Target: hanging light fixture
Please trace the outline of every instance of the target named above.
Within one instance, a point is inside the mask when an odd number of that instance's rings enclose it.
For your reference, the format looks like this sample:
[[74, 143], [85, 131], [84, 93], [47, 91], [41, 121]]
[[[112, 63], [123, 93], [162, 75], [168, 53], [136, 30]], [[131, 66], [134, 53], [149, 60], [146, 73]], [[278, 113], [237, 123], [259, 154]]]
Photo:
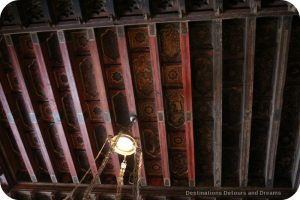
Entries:
[[112, 142], [115, 142], [116, 144], [114, 149], [114, 153], [115, 152], [119, 154], [124, 156], [128, 156], [133, 154], [136, 152], [137, 144], [133, 137], [132, 137], [127, 133], [123, 131], [120, 131], [118, 135], [112, 138]]
[[[95, 160], [96, 161], [99, 157], [106, 144], [109, 143], [109, 148], [105, 155], [105, 156], [96, 174], [90, 184], [85, 191], [83, 195], [83, 200], [90, 200], [90, 195], [97, 183], [99, 178], [103, 171], [112, 153], [117, 153], [124, 156], [123, 162], [121, 163], [119, 176], [117, 178], [117, 185], [116, 200], [120, 200], [121, 198], [122, 187], [124, 184], [123, 179], [125, 172], [127, 166], [126, 157], [134, 154], [134, 160], [133, 183], [133, 195], [134, 199], [140, 199], [139, 195], [139, 191], [140, 171], [142, 163], [142, 153], [141, 149], [138, 145], [134, 138], [130, 135], [132, 126], [137, 119], [136, 116], [130, 116], [130, 124], [126, 127], [122, 127], [118, 134], [114, 136], [114, 137], [110, 139], [106, 139], [106, 141], [103, 145], [101, 149], [98, 153]], [[63, 200], [67, 200], [71, 199], [79, 185], [79, 183], [65, 199]], [[80, 182], [81, 184], [85, 178], [91, 170], [90, 168], [85, 174]]]

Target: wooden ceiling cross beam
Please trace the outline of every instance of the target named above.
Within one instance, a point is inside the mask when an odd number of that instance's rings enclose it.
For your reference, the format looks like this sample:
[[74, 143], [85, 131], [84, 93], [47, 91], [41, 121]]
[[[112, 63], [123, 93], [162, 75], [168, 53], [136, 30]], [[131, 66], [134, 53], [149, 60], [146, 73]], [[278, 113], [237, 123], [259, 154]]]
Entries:
[[10, 128], [19, 150], [23, 161], [25, 165], [27, 171], [29, 175], [32, 182], [37, 182], [37, 179], [31, 163], [22, 140], [13, 116], [11, 111], [7, 100], [1, 83], [0, 84], [0, 100], [8, 122]]
[[276, 59], [275, 68], [273, 76], [273, 82], [272, 97], [270, 109], [270, 117], [268, 134], [267, 141], [267, 151], [265, 167], [265, 183], [267, 187], [272, 187], [274, 182], [274, 176], [277, 150], [280, 126], [283, 97], [285, 82], [287, 66], [290, 36], [291, 30], [292, 17], [287, 16], [279, 17], [279, 23], [277, 37], [277, 42]]
[[24, 104], [28, 113], [29, 114], [32, 127], [34, 129], [41, 151], [42, 155], [52, 182], [56, 183], [57, 179], [46, 147], [38, 122], [37, 118], [32, 105], [28, 91], [26, 87], [25, 81], [21, 71], [21, 67], [17, 56], [16, 50], [13, 43], [12, 39], [10, 35], [6, 35], [5, 38], [10, 58], [12, 62], [12, 65], [15, 71], [17, 80], [20, 85], [21, 89], [22, 96], [24, 99]]
[[82, 137], [84, 145], [91, 171], [94, 177], [97, 173], [97, 167], [93, 153], [89, 136], [82, 109], [79, 96], [76, 85], [72, 68], [71, 59], [66, 41], [65, 35], [63, 31], [59, 31], [57, 32], [59, 43], [61, 53], [62, 57], [62, 58], [66, 72], [68, 83], [70, 87], [70, 91], [73, 102], [74, 107], [76, 114], [77, 120]]
[[[107, 136], [111, 138], [114, 137], [114, 131], [111, 119], [111, 116], [107, 99], [108, 99], [104, 80], [103, 75], [101, 63], [99, 56], [100, 55], [98, 50], [97, 43], [95, 38], [95, 34], [94, 29], [88, 29], [87, 35], [89, 48], [91, 55], [93, 70], [95, 74], [96, 80], [97, 91], [98, 91], [100, 99], [100, 104], [104, 121], [104, 125], [106, 130]], [[119, 158], [116, 153], [112, 154], [112, 159], [114, 170], [114, 171], [116, 178], [119, 176], [120, 166]]]
[[256, 17], [246, 18], [244, 42], [245, 50], [244, 54], [243, 79], [243, 87], [242, 102], [241, 127], [240, 144], [239, 167], [239, 186], [246, 187], [248, 183], [248, 173], [249, 161], [250, 149], [251, 127], [252, 116], [253, 96], [253, 92], [254, 70], [255, 44], [256, 30]]
[[[128, 50], [126, 38], [126, 35], [124, 26], [118, 26], [117, 29], [117, 38], [118, 44], [121, 63], [121, 68], [123, 73], [123, 77], [125, 88], [126, 97], [128, 106], [129, 114], [132, 115], [136, 115], [137, 113], [136, 104], [133, 86], [131, 73], [129, 61]], [[139, 144], [141, 144], [141, 137], [138, 120], [133, 124], [132, 129], [132, 135], [136, 140], [137, 138]], [[142, 165], [141, 172], [141, 183], [142, 185], [146, 185], [145, 169], [144, 165]], [[143, 158], [142, 161], [144, 163]]]
[[47, 71], [47, 63], [45, 62], [42, 50], [39, 39], [37, 33], [31, 33], [31, 37], [33, 45], [33, 48], [37, 62], [37, 65], [41, 74], [42, 78], [41, 79], [42, 83], [45, 88], [45, 92], [46, 96], [50, 103], [50, 106], [53, 117], [55, 123], [55, 127], [58, 133], [59, 141], [61, 144], [62, 149], [71, 175], [74, 183], [78, 183], [79, 182], [77, 174], [68, 144], [66, 137], [66, 135], [62, 125], [60, 114], [59, 114], [54, 95], [53, 91]]
[[185, 128], [186, 146], [187, 158], [188, 174], [189, 186], [195, 186], [195, 156], [194, 139], [193, 124], [192, 91], [191, 69], [190, 58], [190, 48], [189, 33], [188, 22], [180, 22], [180, 46], [181, 50], [182, 70], [182, 76], [184, 99], [185, 121]]
[[222, 19], [218, 19], [213, 22], [213, 61], [213, 118], [213, 165], [214, 187], [221, 187], [222, 169], [222, 56]]
[[169, 166], [168, 148], [167, 141], [167, 136], [165, 120], [163, 96], [161, 77], [161, 72], [159, 54], [158, 44], [157, 39], [157, 35], [156, 24], [152, 24], [148, 26], [149, 36], [150, 50], [152, 70], [154, 89], [155, 98], [157, 113], [157, 118], [159, 137], [161, 154], [162, 160], [161, 158], [162, 164], [162, 170], [164, 181], [164, 185], [167, 186], [171, 186]]
[[[186, 197], [186, 191], [199, 192], [203, 192], [212, 191], [216, 195], [210, 195], [209, 198], [220, 198], [219, 192], [231, 191], [242, 194], [242, 192], [253, 191], [257, 191], [274, 192], [274, 188], [256, 187], [247, 187], [243, 188], [237, 187], [218, 187], [220, 188], [202, 187], [176, 186], [170, 187], [150, 186], [140, 187], [140, 193], [142, 197], [162, 196], [171, 197]], [[67, 193], [71, 191], [77, 184], [71, 184], [59, 183], [55, 184], [51, 183], [18, 183], [12, 190], [12, 192], [17, 191], [39, 191], [48, 192]], [[97, 184], [94, 189], [92, 193], [96, 194], [115, 195], [116, 191], [116, 186], [114, 185]], [[280, 199], [284, 199], [289, 197], [296, 193], [296, 189], [286, 188], [276, 188], [276, 191], [280, 191], [281, 193]], [[132, 195], [132, 186], [128, 185], [123, 185], [122, 195]], [[78, 190], [79, 194], [85, 190], [89, 185], [87, 184], [79, 184]], [[253, 194], [246, 198], [255, 199], [263, 197], [258, 195]], [[267, 195], [263, 198], [274, 198], [274, 195]], [[242, 198], [243, 195], [237, 195], [233, 198]]]

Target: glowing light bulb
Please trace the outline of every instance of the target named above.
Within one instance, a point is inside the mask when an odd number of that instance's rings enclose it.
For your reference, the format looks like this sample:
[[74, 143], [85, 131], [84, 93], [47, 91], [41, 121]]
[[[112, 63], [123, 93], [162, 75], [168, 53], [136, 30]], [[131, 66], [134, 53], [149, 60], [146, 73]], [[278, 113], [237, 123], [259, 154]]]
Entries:
[[[116, 145], [114, 150], [115, 152], [125, 156], [133, 154], [136, 150], [136, 145], [137, 147], [135, 140], [130, 136], [126, 134], [121, 134], [121, 137], [120, 135], [117, 142], [116, 140]], [[113, 139], [113, 141], [115, 141], [117, 137], [116, 135]]]
[[134, 144], [133, 143], [129, 138], [125, 137], [120, 137], [118, 140], [116, 145], [118, 149], [123, 150], [121, 151], [126, 151], [126, 152], [130, 151], [134, 148]]

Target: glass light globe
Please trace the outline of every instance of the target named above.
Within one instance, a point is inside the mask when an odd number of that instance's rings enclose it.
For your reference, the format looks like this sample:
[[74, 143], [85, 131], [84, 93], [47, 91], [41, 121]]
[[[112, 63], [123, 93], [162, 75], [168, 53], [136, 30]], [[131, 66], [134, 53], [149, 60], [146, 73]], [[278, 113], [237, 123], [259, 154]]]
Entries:
[[136, 143], [134, 139], [130, 136], [126, 134], [121, 134], [121, 136], [119, 136], [118, 141], [115, 141], [117, 138], [117, 136], [116, 136], [112, 139], [115, 143], [116, 142], [116, 147], [115, 145], [114, 151], [119, 154], [126, 156], [131, 155], [134, 153], [135, 153], [137, 144]]

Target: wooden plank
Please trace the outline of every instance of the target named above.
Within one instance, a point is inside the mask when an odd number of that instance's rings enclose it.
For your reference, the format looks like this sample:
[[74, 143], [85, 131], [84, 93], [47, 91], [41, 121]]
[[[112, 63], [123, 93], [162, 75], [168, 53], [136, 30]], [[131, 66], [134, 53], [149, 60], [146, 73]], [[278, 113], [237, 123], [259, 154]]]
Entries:
[[241, 127], [240, 144], [239, 167], [239, 185], [242, 187], [246, 187], [248, 183], [248, 173], [249, 161], [250, 149], [251, 127], [252, 114], [253, 94], [254, 68], [255, 45], [256, 29], [256, 17], [247, 18], [245, 22], [245, 32], [244, 41], [245, 51], [243, 71], [243, 93], [242, 100]]
[[9, 149], [5, 149], [2, 143], [1, 142], [3, 142], [3, 139], [1, 139], [0, 143], [0, 167], [2, 171], [0, 174], [0, 176], [2, 172], [3, 173], [7, 182], [9, 189], [10, 189], [15, 185], [17, 181], [16, 176], [16, 169], [15, 171], [12, 167], [11, 159], [7, 153], [6, 151], [12, 151]]
[[[115, 13], [114, 9], [110, 8], [110, 1], [113, 5], [113, 0], [107, 0], [108, 7], [107, 8], [111, 16], [111, 20], [107, 21], [101, 20], [91, 23], [78, 23], [78, 21], [71, 21], [67, 24], [61, 23], [54, 26], [49, 26], [41, 25], [37, 27], [32, 26], [24, 28], [25, 27], [1, 27], [0, 32], [2, 34], [11, 34], [31, 32], [44, 32], [48, 31], [69, 30], [86, 28], [101, 27], [105, 27], [117, 25], [143, 25], [146, 23], [164, 23], [172, 21], [176, 21], [180, 22], [188, 20], [189, 21], [209, 21], [219, 19], [228, 19], [245, 18], [253, 16], [253, 14], [250, 10], [227, 10], [224, 14], [220, 11], [221, 7], [220, 8], [216, 7], [217, 12], [221, 12], [221, 13], [219, 15], [215, 15], [214, 11], [210, 13], [205, 11], [206, 12], [199, 12], [191, 14], [187, 14], [184, 18], [180, 18], [177, 16], [167, 14], [162, 16], [154, 16], [146, 21], [142, 17], [141, 19], [135, 18], [122, 18], [115, 21]], [[290, 16], [298, 15], [297, 12], [293, 12], [275, 8], [263, 8], [254, 16], [259, 17], [276, 17], [285, 15]]]
[[216, 16], [220, 16], [220, 15], [223, 11], [223, 0], [213, 0], [213, 6], [215, 13]]
[[114, 4], [114, 0], [107, 0], [106, 3], [107, 12], [110, 14], [110, 20], [113, 21], [115, 20], [116, 16], [115, 8]]
[[254, 14], [257, 14], [258, 12], [261, 8], [261, 0], [250, 0], [249, 4], [251, 12]]
[[221, 187], [222, 167], [222, 20], [216, 20], [211, 23], [213, 23], [213, 120], [214, 118], [213, 127], [213, 164], [214, 186], [217, 187]]
[[274, 182], [274, 177], [276, 157], [278, 141], [281, 116], [283, 97], [287, 65], [290, 35], [291, 31], [291, 27], [292, 17], [285, 16], [279, 18], [279, 26], [277, 36], [277, 42], [276, 59], [275, 68], [273, 76], [273, 80], [272, 99], [270, 109], [270, 117], [268, 134], [267, 143], [267, 151], [265, 169], [265, 183], [267, 187], [272, 187]]
[[78, 21], [82, 21], [83, 18], [81, 9], [80, 2], [79, 0], [72, 0], [73, 10], [74, 8], [75, 15]]
[[150, 18], [151, 16], [150, 7], [149, 0], [143, 0], [142, 5], [143, 5], [143, 9], [144, 19], [146, 20]]
[[58, 133], [59, 140], [66, 160], [72, 179], [74, 183], [78, 183], [79, 182], [77, 174], [68, 144], [66, 137], [66, 135], [62, 125], [61, 118], [56, 104], [54, 95], [53, 91], [47, 71], [47, 65], [44, 59], [43, 53], [40, 44], [39, 39], [37, 33], [31, 33], [31, 37], [33, 45], [33, 48], [37, 62], [39, 70], [42, 75], [43, 78], [41, 80], [46, 92], [45, 94], [50, 103], [49, 105], [50, 105], [51, 112], [55, 121], [54, 125]]
[[32, 182], [37, 182], [37, 179], [32, 166], [29, 159], [28, 155], [27, 155], [25, 147], [21, 138], [20, 133], [15, 122], [15, 120], [13, 116], [9, 106], [1, 83], [0, 84], [0, 100], [7, 119], [8, 121], [9, 126], [16, 142], [18, 148], [20, 152], [21, 156], [23, 160], [27, 171], [30, 177]]
[[[97, 89], [99, 94], [100, 100], [100, 104], [104, 121], [104, 124], [106, 131], [108, 137], [112, 138], [114, 135], [113, 124], [112, 126], [111, 116], [109, 108], [108, 101], [105, 84], [103, 76], [102, 68], [101, 63], [99, 56], [100, 55], [98, 50], [97, 43], [95, 38], [95, 34], [93, 29], [88, 29], [88, 37], [89, 43], [88, 43], [91, 54], [93, 70], [95, 74], [95, 77], [97, 77], [96, 81]], [[118, 177], [119, 175], [120, 169], [120, 165], [119, 158], [117, 154], [112, 154], [112, 161], [114, 169], [115, 176]]]
[[164, 181], [164, 185], [167, 186], [171, 186], [169, 166], [168, 148], [167, 143], [166, 127], [165, 120], [163, 97], [161, 77], [161, 70], [160, 65], [159, 52], [157, 38], [157, 32], [155, 23], [148, 26], [149, 34], [150, 51], [152, 70], [154, 89], [155, 98], [157, 113], [157, 119], [159, 135], [160, 146], [162, 166], [162, 169]]
[[296, 150], [294, 156], [294, 160], [291, 173], [292, 186], [294, 189], [298, 189], [300, 182], [300, 114], [299, 112], [298, 121], [298, 130], [297, 143]]
[[[162, 196], [171, 197], [186, 197], [186, 192], [206, 192], [211, 191], [210, 197], [214, 198], [215, 197], [220, 198], [219, 194], [225, 191], [230, 191], [241, 194], [244, 192], [253, 191], [251, 192], [257, 191], [274, 192], [274, 189], [270, 188], [260, 187], [248, 187], [244, 188], [236, 187], [221, 187], [212, 189], [211, 187], [196, 187], [182, 186], [184, 187], [176, 186], [169, 187], [151, 186], [140, 187], [140, 193], [142, 197]], [[44, 191], [66, 193], [70, 192], [77, 184], [69, 184], [59, 183], [55, 184], [51, 183], [18, 183], [11, 191]], [[97, 184], [92, 192], [95, 194], [115, 195], [116, 189], [116, 185]], [[293, 195], [296, 191], [296, 189], [286, 188], [276, 188], [276, 191], [280, 191], [282, 195], [276, 196], [276, 198], [280, 199], [284, 199], [288, 198]], [[132, 195], [132, 186], [128, 185], [123, 185], [122, 195]], [[78, 192], [83, 192], [90, 184], [80, 184], [78, 188]], [[258, 194], [256, 197], [254, 194], [246, 197], [251, 199], [262, 198], [262, 196]], [[236, 198], [242, 198], [238, 194], [233, 196], [227, 196], [227, 198], [233, 197]], [[270, 197], [270, 198], [274, 199], [274, 195], [267, 195], [263, 197], [266, 198]], [[201, 196], [200, 194], [196, 196]]]
[[188, 22], [180, 22], [180, 44], [181, 50], [182, 70], [182, 74], [184, 98], [185, 121], [185, 125], [186, 147], [187, 156], [188, 170], [188, 178], [190, 186], [195, 186], [195, 164], [194, 141], [193, 122], [192, 93], [191, 71], [190, 56], [190, 47]]
[[179, 7], [178, 5], [179, 9], [179, 17], [181, 18], [185, 16], [186, 14], [186, 4], [185, 0], [178, 0], [178, 3]]
[[62, 57], [69, 85], [72, 98], [74, 104], [74, 108], [76, 113], [77, 119], [82, 137], [89, 164], [93, 175], [95, 176], [97, 173], [97, 168], [92, 149], [89, 136], [84, 117], [81, 105], [80, 100], [75, 81], [74, 76], [72, 69], [71, 58], [69, 54], [68, 47], [66, 41], [65, 35], [63, 31], [59, 31], [57, 32], [58, 36], [59, 44]]
[[[123, 77], [125, 88], [126, 97], [128, 106], [129, 114], [132, 115], [136, 115], [137, 113], [135, 98], [130, 67], [128, 53], [127, 43], [125, 34], [125, 30], [124, 26], [118, 26], [117, 29], [117, 36], [119, 51], [121, 62], [121, 68], [123, 73]], [[137, 122], [133, 124], [132, 129], [132, 136], [136, 139], [139, 144], [141, 144], [141, 141], [139, 125], [138, 121], [135, 121]], [[141, 172], [141, 179], [142, 177], [141, 183], [142, 185], [146, 185], [145, 169], [144, 165], [142, 165]]]
[[22, 97], [24, 98], [24, 104], [28, 113], [30, 117], [31, 123], [36, 135], [42, 155], [52, 182], [56, 183], [58, 181], [57, 180], [52, 164], [43, 139], [41, 131], [32, 105], [28, 91], [26, 87], [25, 81], [21, 71], [21, 69], [14, 45], [12, 39], [10, 35], [6, 35], [5, 38], [10, 58], [11, 58], [12, 64], [16, 74], [16, 77], [21, 88]]

